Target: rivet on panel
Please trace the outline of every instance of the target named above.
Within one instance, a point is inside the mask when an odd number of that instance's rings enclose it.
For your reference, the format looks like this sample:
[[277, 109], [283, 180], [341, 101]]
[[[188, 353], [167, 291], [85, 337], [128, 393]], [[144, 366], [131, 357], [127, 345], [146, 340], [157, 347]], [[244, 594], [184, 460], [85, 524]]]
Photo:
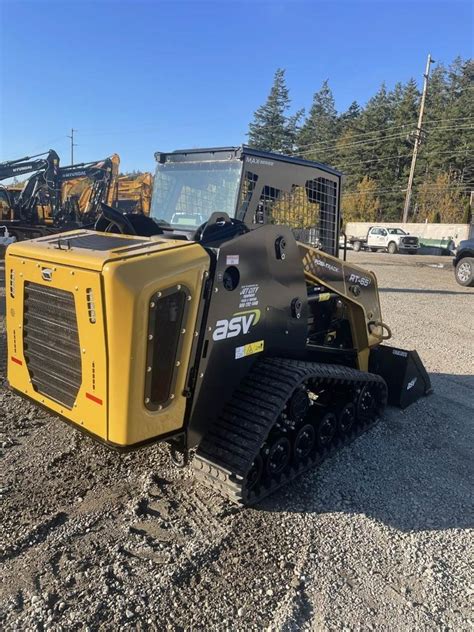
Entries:
[[150, 366], [147, 367], [147, 372], [151, 372], [152, 371], [152, 367]]
[[176, 364], [177, 367], [179, 367], [181, 363], [179, 362], [181, 361], [177, 361]]
[[145, 403], [148, 404], [150, 402], [150, 398], [146, 397], [145, 399]]
[[162, 410], [163, 406], [162, 405], [158, 405], [157, 410]]
[[204, 377], [204, 373], [200, 373], [199, 376], [199, 378], [203, 378]]
[[170, 396], [170, 399], [174, 399], [175, 397], [174, 393], [173, 395], [172, 393]]
[[191, 301], [192, 300], [192, 296], [190, 294], [187, 298], [187, 301]]
[[157, 292], [157, 297], [161, 297], [162, 296], [162, 292]]
[[181, 334], [185, 334], [186, 333], [186, 329], [184, 327], [181, 331]]
[[178, 283], [176, 287], [178, 291], [179, 290], [181, 289], [181, 285], [179, 284]]
[[148, 335], [148, 340], [152, 340], [153, 339], [153, 335], [151, 334]]
[[153, 302], [150, 303], [150, 308], [153, 309], [155, 307], [155, 303]]

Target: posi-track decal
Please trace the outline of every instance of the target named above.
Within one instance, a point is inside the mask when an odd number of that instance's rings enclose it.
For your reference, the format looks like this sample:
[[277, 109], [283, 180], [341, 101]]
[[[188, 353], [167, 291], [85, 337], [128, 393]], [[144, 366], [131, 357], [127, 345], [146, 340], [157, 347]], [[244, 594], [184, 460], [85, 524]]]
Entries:
[[307, 256], [304, 261], [307, 270], [319, 278], [331, 282], [341, 282], [343, 278], [342, 268], [328, 260], [324, 259], [318, 252], [318, 256]]

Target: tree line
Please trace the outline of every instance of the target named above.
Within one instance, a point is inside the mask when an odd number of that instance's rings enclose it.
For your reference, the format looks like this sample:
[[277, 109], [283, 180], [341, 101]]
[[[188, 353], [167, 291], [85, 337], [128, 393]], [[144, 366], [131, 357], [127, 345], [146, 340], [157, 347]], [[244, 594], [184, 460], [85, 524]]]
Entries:
[[[339, 113], [328, 81], [315, 93], [308, 114], [302, 108], [291, 114], [291, 100], [283, 68], [276, 70], [271, 90], [265, 103], [256, 110], [248, 131], [249, 145], [259, 149], [298, 156], [333, 166], [345, 174], [342, 207], [346, 221], [399, 221], [402, 213], [417, 125], [421, 94], [415, 79], [396, 84], [390, 91], [384, 83], [364, 107], [354, 101], [345, 112]], [[419, 222], [471, 222], [470, 194], [474, 186], [473, 140], [474, 136], [474, 60], [464, 60], [458, 57], [447, 67], [439, 63], [432, 70], [428, 86], [409, 220]]]

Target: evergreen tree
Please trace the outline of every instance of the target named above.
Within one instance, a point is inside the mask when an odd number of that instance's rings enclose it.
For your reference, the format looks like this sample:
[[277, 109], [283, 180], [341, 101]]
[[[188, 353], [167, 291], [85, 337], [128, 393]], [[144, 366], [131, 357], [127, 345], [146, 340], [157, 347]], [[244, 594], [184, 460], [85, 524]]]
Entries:
[[265, 104], [259, 107], [255, 113], [253, 122], [249, 126], [248, 138], [250, 146], [261, 150], [288, 153], [293, 151], [298, 129], [298, 124], [303, 115], [302, 109], [291, 116], [287, 115], [291, 102], [285, 79], [285, 70], [280, 68], [275, 73], [273, 85]]
[[325, 163], [333, 164], [335, 155], [335, 144], [338, 133], [337, 124], [337, 115], [334, 98], [327, 80], [324, 81], [320, 90], [314, 94], [313, 101], [309, 114], [302, 127], [297, 139], [298, 151], [303, 157]]
[[353, 101], [347, 110], [340, 115], [338, 119], [338, 133], [339, 135], [343, 133], [348, 129], [352, 129], [356, 124], [357, 120], [361, 113], [361, 109], [359, 105], [356, 101]]
[[[343, 205], [347, 216], [358, 219], [400, 221], [416, 134], [421, 93], [417, 81], [412, 79], [389, 90], [383, 85], [363, 108], [355, 102], [338, 117], [333, 96], [327, 80], [314, 96], [311, 109], [298, 134], [301, 111], [292, 117], [287, 114], [290, 102], [283, 71], [279, 69], [275, 76], [275, 82], [266, 104], [256, 112], [255, 119], [250, 128], [252, 145], [288, 153], [296, 145], [299, 155], [336, 167], [344, 173]], [[474, 103], [472, 87], [474, 82], [474, 61], [457, 58], [447, 68], [439, 63], [433, 68], [428, 85], [423, 124], [414, 181], [412, 200], [416, 221], [433, 220], [452, 222], [465, 220], [465, 204], [474, 183], [473, 147], [474, 143]]]

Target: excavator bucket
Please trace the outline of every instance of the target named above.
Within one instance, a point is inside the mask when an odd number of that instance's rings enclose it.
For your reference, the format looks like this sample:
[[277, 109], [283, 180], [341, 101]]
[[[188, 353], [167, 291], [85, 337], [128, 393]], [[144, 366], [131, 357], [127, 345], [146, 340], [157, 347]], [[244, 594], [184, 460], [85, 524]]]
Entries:
[[383, 377], [388, 387], [388, 404], [404, 409], [425, 395], [430, 395], [433, 391], [429, 376], [417, 352], [382, 345], [371, 350], [369, 364], [369, 371]]

